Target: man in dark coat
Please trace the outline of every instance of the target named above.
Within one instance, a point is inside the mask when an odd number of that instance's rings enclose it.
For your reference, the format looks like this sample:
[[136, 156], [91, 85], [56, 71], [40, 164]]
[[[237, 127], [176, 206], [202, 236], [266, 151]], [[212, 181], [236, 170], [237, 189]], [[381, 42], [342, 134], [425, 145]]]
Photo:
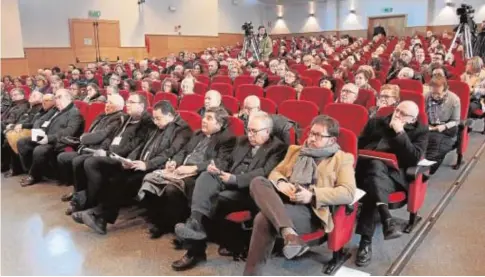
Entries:
[[[74, 189], [75, 192], [85, 192], [85, 188], [86, 178], [84, 168], [84, 163], [86, 159], [92, 156], [91, 152], [86, 153], [83, 149], [97, 150], [99, 149], [108, 150], [109, 145], [106, 143], [112, 140], [115, 133], [127, 119], [123, 113], [124, 99], [118, 94], [109, 95], [105, 108], [105, 113], [100, 114], [92, 123], [88, 131], [81, 136], [80, 141], [80, 145], [77, 152], [65, 152], [58, 155], [57, 157], [59, 173], [59, 182], [63, 184], [75, 184]], [[77, 210], [77, 201], [73, 201], [66, 214], [72, 213], [72, 210]], [[63, 196], [63, 200], [67, 201], [71, 198], [73, 193]], [[85, 194], [84, 197], [79, 196], [76, 198], [86, 198]]]
[[389, 194], [398, 191], [408, 190], [409, 184], [405, 176], [405, 170], [410, 167], [416, 166], [426, 151], [428, 140], [428, 126], [417, 121], [419, 110], [416, 104], [410, 101], [402, 101], [391, 116], [370, 119], [359, 138], [358, 148], [395, 154], [398, 162], [399, 170], [389, 166], [385, 162], [378, 159], [367, 159], [359, 158], [356, 171], [357, 186], [367, 193], [362, 199], [362, 208], [358, 222], [356, 233], [361, 235], [361, 239], [357, 254], [356, 265], [365, 266], [371, 262], [372, 252], [371, 245], [375, 227], [374, 215], [378, 210], [383, 226], [384, 240], [396, 238], [403, 234], [390, 214], [387, 204]]
[[21, 186], [30, 186], [40, 181], [44, 175], [48, 165], [56, 162], [56, 157], [59, 153], [64, 151], [66, 144], [62, 142], [62, 138], [67, 137], [79, 137], [84, 128], [84, 120], [80, 112], [74, 104], [70, 92], [65, 89], [58, 89], [55, 95], [56, 108], [49, 111], [45, 115], [35, 122], [33, 129], [41, 129], [45, 134], [41, 136], [37, 136], [35, 141], [28, 137], [19, 140], [17, 144], [20, 157], [24, 169], [29, 172], [29, 175], [21, 181]]
[[231, 115], [232, 113], [223, 105], [222, 101], [222, 97], [220, 93], [218, 91], [214, 90], [211, 90], [207, 91], [204, 97], [204, 106], [197, 111], [198, 114], [203, 118], [206, 111], [207, 110], [211, 108], [221, 107], [225, 109], [228, 114]]
[[478, 33], [474, 46], [473, 51], [474, 56], [478, 56], [482, 58], [483, 61], [485, 61], [485, 20], [483, 20], [481, 26], [481, 31], [482, 32]]
[[202, 128], [194, 134], [190, 141], [165, 166], [162, 170], [158, 170], [145, 176], [142, 186], [138, 194], [138, 200], [142, 201], [148, 209], [149, 220], [154, 226], [150, 231], [152, 238], [158, 238], [164, 233], [173, 230], [175, 224], [186, 220], [189, 214], [189, 209], [195, 185], [195, 181], [200, 174], [206, 170], [212, 162], [221, 168], [227, 168], [231, 153], [236, 141], [235, 137], [227, 126], [228, 118], [227, 112], [221, 108], [211, 108], [206, 113], [202, 121]]
[[192, 242], [189, 247], [189, 251], [179, 260], [174, 262], [171, 267], [177, 270], [185, 270], [194, 266], [200, 261], [206, 259], [206, 241], [207, 235], [204, 223], [214, 219], [214, 201], [221, 192], [230, 199], [245, 199], [246, 204], [236, 205], [241, 210], [243, 206], [250, 207], [249, 185], [254, 178], [259, 176], [267, 177], [273, 168], [284, 158], [288, 146], [272, 135], [273, 122], [270, 116], [264, 112], [252, 113], [248, 126], [248, 135], [239, 139], [230, 157], [230, 162], [227, 168], [220, 168], [213, 164], [209, 165], [208, 171], [201, 174], [197, 179], [192, 200], [191, 215], [187, 222], [176, 224], [175, 231], [177, 236]]
[[374, 28], [373, 37], [378, 36], [376, 35], [381, 35], [385, 37], [386, 35], [386, 33], [384, 27], [381, 26], [378, 22]]
[[10, 151], [8, 151], [9, 146], [6, 139], [5, 135], [7, 131], [12, 130], [19, 119], [29, 108], [29, 102], [25, 98], [25, 93], [23, 89], [15, 88], [10, 92], [12, 100], [12, 105], [5, 111], [2, 110], [1, 121], [1, 143], [2, 154], [1, 161], [1, 171], [4, 172], [10, 170]]
[[160, 168], [164, 165], [179, 151], [184, 147], [192, 135], [190, 127], [176, 112], [169, 101], [161, 101], [154, 106], [153, 115], [153, 120], [156, 126], [148, 134], [140, 145], [125, 159], [106, 167], [93, 166], [87, 161], [85, 166], [88, 178], [88, 192], [92, 174], [113, 174], [116, 176], [113, 180], [103, 184], [99, 198], [99, 205], [94, 209], [72, 214], [73, 219], [77, 222], [85, 224], [92, 229], [101, 234], [106, 234], [107, 223], [114, 224], [118, 216], [121, 207], [135, 197], [142, 184], [142, 181], [146, 174]]

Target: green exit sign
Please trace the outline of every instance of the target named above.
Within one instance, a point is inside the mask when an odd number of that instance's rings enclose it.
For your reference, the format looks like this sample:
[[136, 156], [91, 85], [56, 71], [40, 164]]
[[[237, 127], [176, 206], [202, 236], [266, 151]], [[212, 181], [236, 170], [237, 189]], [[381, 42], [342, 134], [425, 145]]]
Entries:
[[89, 10], [88, 15], [89, 18], [99, 18], [101, 15], [101, 11], [97, 10]]
[[387, 8], [383, 8], [383, 12], [385, 13], [389, 13], [393, 12], [393, 8], [391, 7], [385, 7]]

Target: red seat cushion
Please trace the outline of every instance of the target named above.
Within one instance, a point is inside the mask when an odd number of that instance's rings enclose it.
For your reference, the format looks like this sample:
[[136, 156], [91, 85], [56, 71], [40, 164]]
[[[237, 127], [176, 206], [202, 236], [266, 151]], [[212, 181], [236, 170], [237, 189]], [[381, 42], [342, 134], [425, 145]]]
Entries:
[[234, 223], [242, 223], [251, 220], [251, 213], [248, 211], [238, 211], [240, 212], [235, 212], [231, 213], [226, 216], [226, 220], [228, 220]]

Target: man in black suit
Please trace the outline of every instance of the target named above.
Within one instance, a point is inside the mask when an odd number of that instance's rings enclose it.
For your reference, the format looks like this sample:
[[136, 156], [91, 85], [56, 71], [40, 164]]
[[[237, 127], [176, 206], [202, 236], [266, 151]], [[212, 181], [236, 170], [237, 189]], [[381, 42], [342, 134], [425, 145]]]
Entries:
[[288, 147], [276, 137], [272, 136], [273, 121], [269, 115], [263, 112], [256, 112], [251, 114], [248, 125], [248, 135], [240, 138], [230, 157], [230, 164], [225, 168], [219, 167], [214, 164], [210, 164], [207, 170], [198, 177], [192, 198], [191, 215], [187, 222], [177, 224], [174, 231], [178, 237], [188, 240], [194, 240], [185, 256], [171, 265], [174, 270], [185, 270], [194, 266], [200, 261], [205, 259], [206, 240], [207, 236], [204, 224], [209, 219], [213, 219], [213, 201], [222, 192], [245, 194], [249, 198], [249, 185], [254, 178], [260, 176], [267, 177], [273, 168], [283, 159]]
[[386, 33], [384, 27], [381, 26], [380, 23], [377, 23], [374, 28], [373, 37], [378, 36], [376, 35], [381, 35], [385, 37], [386, 35]]
[[[217, 108], [209, 108], [206, 112], [202, 121], [202, 128], [194, 134], [189, 142], [173, 157], [171, 161], [165, 164], [164, 170], [158, 170], [145, 176], [142, 187], [138, 194], [138, 200], [145, 202], [149, 212], [149, 219], [154, 226], [150, 231], [152, 239], [159, 237], [164, 233], [173, 230], [175, 224], [185, 221], [189, 214], [189, 209], [197, 177], [202, 173], [207, 170], [210, 165], [213, 164], [220, 168], [227, 168], [231, 153], [236, 142], [236, 138], [228, 127], [228, 115], [224, 108]], [[180, 176], [175, 181], [173, 176]]]
[[29, 172], [27, 177], [21, 180], [21, 186], [30, 186], [40, 181], [44, 175], [48, 165], [56, 162], [56, 156], [63, 151], [67, 145], [61, 141], [63, 137], [79, 137], [84, 128], [84, 119], [80, 112], [74, 104], [72, 96], [68, 90], [64, 89], [58, 89], [55, 94], [56, 108], [52, 109], [34, 123], [33, 129], [41, 129], [46, 135], [38, 137], [34, 141], [29, 137], [18, 140], [17, 144], [20, 157], [24, 169]]
[[356, 265], [365, 266], [371, 262], [372, 252], [371, 245], [375, 227], [374, 215], [378, 210], [383, 226], [384, 240], [398, 238], [402, 233], [389, 211], [387, 203], [389, 194], [397, 191], [408, 190], [409, 183], [406, 179], [405, 173], [407, 168], [416, 166], [425, 153], [428, 142], [428, 126], [424, 125], [417, 121], [419, 110], [416, 104], [410, 101], [402, 101], [391, 116], [370, 119], [360, 136], [358, 145], [359, 149], [363, 149], [391, 153], [396, 155], [400, 170], [387, 166], [383, 161], [376, 159], [359, 159], [356, 170], [357, 187], [367, 192], [362, 199], [362, 208], [358, 222], [356, 233], [361, 235], [361, 239], [357, 254]]
[[106, 234], [107, 223], [114, 224], [118, 216], [120, 208], [136, 196], [137, 193], [142, 185], [142, 181], [146, 174], [160, 168], [165, 164], [178, 152], [184, 147], [192, 135], [190, 127], [180, 116], [175, 110], [169, 101], [160, 101], [154, 106], [153, 115], [153, 119], [154, 125], [144, 138], [142, 143], [128, 155], [128, 160], [122, 160], [104, 167], [100, 167], [95, 163], [85, 162], [86, 175], [88, 176], [88, 192], [90, 189], [90, 180], [94, 177], [107, 174], [114, 175], [115, 177], [102, 185], [101, 192], [99, 196], [99, 205], [94, 209], [72, 214], [73, 219], [79, 223], [83, 223], [98, 233], [102, 234]]

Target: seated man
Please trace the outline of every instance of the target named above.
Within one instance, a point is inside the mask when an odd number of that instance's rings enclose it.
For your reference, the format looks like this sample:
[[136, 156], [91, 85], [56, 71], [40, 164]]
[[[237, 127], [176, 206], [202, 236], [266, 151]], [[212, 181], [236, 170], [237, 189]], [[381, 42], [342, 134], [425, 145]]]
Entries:
[[25, 92], [20, 88], [15, 88], [10, 92], [12, 103], [12, 105], [5, 110], [6, 111], [2, 110], [1, 121], [1, 127], [0, 131], [1, 135], [1, 146], [2, 150], [1, 161], [1, 172], [9, 171], [10, 167], [10, 157], [8, 149], [7, 150], [8, 145], [5, 139], [5, 134], [8, 130], [12, 130], [19, 119], [29, 108], [29, 102], [25, 98]]
[[341, 103], [354, 104], [358, 97], [359, 91], [359, 89], [355, 84], [351, 83], [346, 83], [342, 88], [339, 98], [337, 102]]
[[142, 185], [142, 181], [146, 174], [160, 168], [165, 164], [178, 152], [184, 147], [192, 135], [190, 127], [176, 112], [169, 101], [160, 101], [154, 106], [153, 113], [153, 121], [156, 126], [150, 130], [139, 145], [128, 155], [128, 159], [124, 159], [107, 162], [94, 158], [86, 159], [85, 166], [86, 174], [88, 181], [88, 192], [94, 182], [99, 187], [100, 176], [107, 175], [114, 175], [114, 177], [102, 184], [101, 190], [98, 198], [99, 202], [97, 208], [81, 212], [73, 213], [72, 216], [75, 221], [79, 223], [83, 223], [95, 231], [100, 234], [106, 234], [107, 223], [114, 224], [118, 216], [120, 208], [136, 196], [137, 193]]
[[434, 174], [442, 163], [447, 153], [451, 151], [456, 140], [458, 132], [458, 126], [460, 122], [461, 109], [460, 98], [455, 94], [448, 90], [447, 79], [439, 74], [431, 79], [429, 86], [430, 86], [430, 92], [426, 93], [425, 96], [426, 111], [428, 116], [429, 128], [429, 142], [426, 151], [426, 159], [437, 162], [430, 168], [430, 174]]
[[196, 240], [190, 246], [189, 250], [183, 258], [173, 263], [172, 266], [175, 270], [183, 270], [188, 269], [196, 265], [200, 260], [205, 260], [206, 256], [205, 250], [207, 234], [204, 225], [208, 220], [212, 220], [214, 215], [213, 199], [216, 199], [221, 191], [230, 191], [244, 194], [248, 194], [251, 180], [257, 176], [266, 177], [271, 171], [283, 158], [288, 147], [276, 137], [272, 136], [272, 131], [273, 123], [271, 117], [264, 112], [255, 112], [250, 115], [248, 126], [248, 135], [239, 139], [230, 157], [229, 165], [226, 169], [220, 168], [213, 164], [209, 165], [207, 172], [202, 173], [197, 179], [192, 200], [191, 211], [191, 215], [185, 224], [181, 223], [177, 224], [175, 228], [176, 235], [180, 238], [189, 240]]
[[45, 136], [38, 136], [34, 142], [31, 137], [20, 139], [17, 144], [21, 162], [24, 169], [29, 175], [25, 178], [21, 180], [21, 186], [30, 186], [40, 181], [45, 174], [48, 165], [56, 162], [55, 157], [64, 150], [67, 145], [61, 141], [63, 137], [78, 137], [82, 132], [84, 128], [84, 120], [80, 112], [74, 104], [72, 100], [72, 96], [67, 89], [58, 89], [55, 95], [56, 108], [52, 109], [34, 123], [33, 129], [41, 129], [45, 134]]
[[358, 148], [396, 154], [400, 171], [388, 166], [384, 162], [377, 159], [360, 159], [357, 165], [356, 176], [358, 187], [367, 193], [362, 200], [363, 205], [358, 222], [356, 233], [361, 235], [360, 243], [357, 254], [356, 265], [365, 266], [371, 262], [372, 252], [371, 244], [375, 228], [374, 213], [379, 210], [385, 240], [397, 238], [402, 234], [389, 212], [387, 204], [389, 194], [393, 192], [407, 190], [409, 185], [404, 175], [407, 168], [415, 166], [424, 155], [427, 146], [428, 136], [427, 126], [422, 125], [417, 119], [419, 112], [418, 106], [413, 101], [403, 101], [396, 108], [393, 114], [386, 117], [373, 118], [369, 120], [359, 139]]
[[[94, 150], [100, 149], [105, 150], [109, 150], [109, 144], [113, 138], [116, 131], [120, 129], [126, 119], [123, 113], [124, 103], [124, 99], [119, 95], [110, 95], [105, 106], [105, 113], [98, 115], [91, 125], [88, 131], [81, 136], [80, 140], [80, 144], [78, 151], [60, 153], [57, 157], [59, 173], [59, 183], [68, 185], [75, 184], [74, 191], [79, 194], [84, 194], [86, 179], [84, 168], [84, 163], [86, 159], [92, 156], [92, 153], [85, 153], [82, 149], [87, 148]], [[73, 201], [66, 212], [69, 216], [73, 211], [76, 211], [80, 208], [76, 205], [77, 201]], [[67, 202], [73, 195], [72, 193], [63, 197]], [[85, 195], [80, 198], [86, 198]]]
[[353, 156], [340, 150], [337, 140], [339, 133], [339, 126], [337, 121], [330, 117], [321, 114], [312, 121], [311, 130], [304, 146], [290, 145], [285, 158], [271, 173], [268, 179], [261, 177], [254, 178], [250, 185], [250, 194], [260, 210], [254, 221], [253, 229], [244, 275], [261, 275], [264, 264], [271, 254], [276, 237], [280, 234], [284, 241], [283, 253], [288, 260], [302, 255], [310, 248], [299, 238], [298, 234], [308, 233], [323, 227], [326, 233], [331, 232], [334, 227], [331, 214], [328, 206], [353, 203], [356, 188], [353, 164], [354, 160]]
[[[94, 207], [96, 205], [99, 192], [103, 183], [109, 182], [112, 173], [103, 175], [101, 171], [89, 171], [89, 191], [88, 188], [88, 175], [87, 167], [88, 161], [92, 164], [90, 168], [97, 164], [101, 168], [112, 166], [115, 167], [120, 167], [120, 161], [107, 157], [107, 153], [113, 153], [121, 157], [125, 158], [136, 148], [141, 144], [143, 139], [148, 132], [148, 128], [153, 125], [150, 114], [146, 112], [146, 100], [144, 96], [137, 94], [131, 94], [126, 103], [126, 108], [127, 114], [124, 116], [123, 123], [115, 132], [113, 136], [103, 142], [102, 146], [83, 162], [83, 167], [74, 168], [74, 193], [71, 200], [71, 205], [77, 211]], [[63, 200], [69, 201], [70, 196], [66, 195]], [[108, 151], [103, 150], [107, 147]]]
[[231, 116], [231, 112], [226, 108], [224, 106], [222, 102], [222, 97], [221, 95], [218, 91], [214, 90], [210, 90], [206, 92], [204, 99], [204, 107], [203, 107], [196, 112], [203, 117], [205, 113], [208, 109], [213, 108], [221, 107], [226, 110], [226, 112]]
[[[10, 170], [3, 176], [7, 178], [18, 175], [22, 173], [22, 169], [19, 158], [18, 159], [17, 141], [21, 138], [26, 137], [30, 137], [31, 133], [32, 124], [34, 120], [45, 114], [43, 107], [43, 94], [38, 91], [33, 91], [30, 95], [29, 100], [30, 108], [21, 115], [13, 127], [9, 128], [5, 133], [8, 143], [5, 143], [2, 148], [2, 157], [10, 157]], [[48, 94], [45, 99], [50, 99], [48, 106], [49, 110], [53, 105], [53, 94]]]
[[145, 176], [142, 187], [138, 194], [138, 200], [144, 201], [149, 211], [149, 219], [154, 226], [150, 231], [152, 238], [159, 238], [163, 233], [171, 231], [177, 223], [185, 221], [189, 213], [188, 208], [190, 205], [197, 177], [203, 172], [207, 170], [209, 165], [212, 163], [217, 167], [224, 169], [228, 167], [228, 161], [236, 141], [235, 137], [227, 126], [228, 118], [227, 112], [221, 108], [210, 108], [206, 112], [202, 121], [201, 130], [197, 131], [186, 145], [173, 157], [171, 161], [166, 163], [163, 170], [158, 170]]
[[[291, 144], [290, 134], [290, 130], [294, 125], [294, 123], [284, 116], [276, 114], [272, 114], [268, 116], [270, 116], [273, 122], [272, 134], [286, 144], [289, 145]], [[243, 107], [238, 115], [234, 115], [244, 122], [246, 133], [248, 127], [249, 117], [252, 113], [261, 111], [260, 104], [260, 100], [256, 95], [251, 95], [246, 97], [244, 101]]]

